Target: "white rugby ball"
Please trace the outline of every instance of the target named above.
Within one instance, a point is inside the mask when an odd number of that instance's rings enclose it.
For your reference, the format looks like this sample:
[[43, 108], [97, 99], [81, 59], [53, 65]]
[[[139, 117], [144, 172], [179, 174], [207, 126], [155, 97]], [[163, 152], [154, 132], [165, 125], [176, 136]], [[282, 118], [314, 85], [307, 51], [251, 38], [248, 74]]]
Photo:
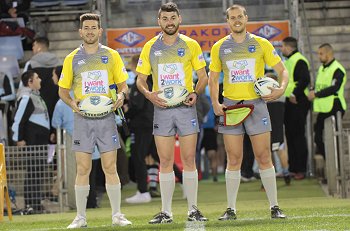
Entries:
[[254, 89], [257, 95], [262, 96], [263, 96], [267, 95], [271, 93], [271, 90], [267, 87], [277, 88], [279, 87], [279, 83], [275, 80], [269, 77], [264, 76], [264, 77], [257, 79], [254, 84]]
[[183, 86], [173, 84], [175, 85], [168, 85], [161, 88], [160, 89], [162, 92], [158, 94], [158, 97], [162, 98], [162, 99], [166, 100], [167, 107], [175, 107], [181, 105], [185, 100], [189, 93], [187, 89]]
[[113, 101], [109, 97], [103, 96], [88, 96], [88, 97], [84, 99], [80, 102], [78, 106], [83, 116], [91, 118], [101, 118], [107, 115], [112, 111]]

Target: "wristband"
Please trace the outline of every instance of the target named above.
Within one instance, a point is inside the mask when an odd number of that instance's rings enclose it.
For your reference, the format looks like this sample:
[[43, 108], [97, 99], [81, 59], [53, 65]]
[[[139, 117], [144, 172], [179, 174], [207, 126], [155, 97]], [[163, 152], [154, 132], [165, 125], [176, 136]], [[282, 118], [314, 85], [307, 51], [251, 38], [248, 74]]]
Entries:
[[126, 94], [123, 90], [121, 93], [122, 93], [125, 101], [126, 98]]
[[196, 91], [195, 91], [191, 92], [195, 94], [198, 99], [199, 95]]

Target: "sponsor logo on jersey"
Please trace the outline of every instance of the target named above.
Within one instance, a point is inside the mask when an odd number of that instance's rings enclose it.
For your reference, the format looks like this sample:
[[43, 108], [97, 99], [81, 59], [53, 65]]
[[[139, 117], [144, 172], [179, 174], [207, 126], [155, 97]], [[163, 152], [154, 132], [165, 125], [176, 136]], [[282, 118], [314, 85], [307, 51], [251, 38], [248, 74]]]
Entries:
[[143, 60], [139, 59], [137, 65], [138, 66], [142, 66], [142, 61]]
[[101, 59], [102, 63], [107, 64], [108, 62], [108, 56], [101, 56]]
[[256, 50], [256, 49], [255, 45], [250, 45], [248, 46], [248, 50], [250, 53], [254, 53]]
[[176, 69], [177, 71], [177, 66], [174, 64], [168, 64], [164, 65], [164, 66], [163, 70], [168, 73], [171, 74], [175, 73]]
[[80, 140], [74, 140], [74, 145], [76, 145], [80, 146]]
[[234, 61], [233, 63], [233, 67], [237, 69], [241, 70], [245, 69], [248, 65], [248, 62], [245, 60], [241, 60], [237, 61]]
[[185, 54], [185, 49], [183, 48], [179, 48], [177, 52], [178, 54], [178, 56], [183, 57]]
[[282, 31], [279, 29], [269, 24], [264, 24], [264, 25], [260, 27], [254, 31], [252, 33], [256, 35], [260, 36], [269, 40], [279, 35]]
[[145, 38], [144, 36], [133, 31], [128, 31], [117, 38], [115, 39], [116, 41], [121, 43], [125, 45], [130, 47], [134, 46], [139, 43], [143, 41]]
[[98, 80], [102, 75], [100, 71], [91, 71], [89, 72], [88, 73], [88, 78], [94, 80]]

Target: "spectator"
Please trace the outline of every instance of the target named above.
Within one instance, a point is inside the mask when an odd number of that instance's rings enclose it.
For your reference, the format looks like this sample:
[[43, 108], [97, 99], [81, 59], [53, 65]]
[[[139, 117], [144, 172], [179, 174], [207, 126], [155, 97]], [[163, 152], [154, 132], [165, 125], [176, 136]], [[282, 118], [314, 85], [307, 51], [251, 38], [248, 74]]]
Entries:
[[49, 46], [50, 44], [48, 38], [44, 37], [39, 37], [34, 40], [32, 47], [33, 55], [30, 60], [26, 62], [24, 69], [24, 71], [31, 69], [43, 67], [46, 68], [52, 68], [57, 66], [61, 64], [60, 61], [55, 54], [49, 51]]
[[[281, 97], [273, 101], [267, 102], [267, 107], [270, 115], [272, 131], [271, 132], [271, 150], [273, 154], [277, 152], [280, 163], [281, 164], [283, 177], [286, 185], [290, 185], [291, 179], [290, 172], [289, 174], [288, 154], [285, 147], [284, 140], [285, 133], [283, 124], [285, 119], [285, 96], [281, 96]], [[278, 81], [278, 77], [273, 73], [269, 72], [271, 73], [266, 73], [266, 76], [270, 77]], [[276, 160], [275, 165], [276, 167]], [[277, 155], [272, 155], [275, 156]]]
[[307, 116], [310, 108], [310, 103], [307, 98], [308, 86], [310, 82], [309, 63], [308, 61], [298, 50], [297, 40], [292, 37], [286, 37], [282, 42], [282, 49], [281, 47], [282, 54], [288, 59], [284, 62], [290, 77], [285, 93], [286, 98], [285, 103], [285, 115], [284, 119], [286, 139], [287, 143], [289, 162], [289, 170], [294, 173], [294, 178], [297, 180], [304, 179], [306, 174], [308, 153], [306, 135], [305, 129]]
[[198, 123], [199, 127], [199, 131], [197, 139], [196, 150], [196, 156], [195, 161], [196, 159], [196, 165], [199, 176], [202, 176], [201, 161], [201, 156], [202, 144], [204, 133], [203, 122], [205, 122], [205, 117], [209, 111], [210, 109], [210, 105], [208, 100], [205, 94], [200, 94], [197, 100], [196, 106], [197, 112]]
[[16, 18], [21, 17], [23, 18], [25, 23], [29, 22], [28, 21], [28, 9], [29, 11], [31, 1], [29, 0], [0, 0], [1, 17], [0, 18]]
[[[28, 69], [33, 69], [40, 77], [42, 81], [41, 84], [40, 94], [47, 106], [50, 119], [52, 119], [53, 110], [59, 98], [58, 93], [58, 85], [53, 83], [52, 76], [53, 68], [60, 65], [61, 63], [54, 53], [49, 52], [49, 40], [45, 37], [40, 37], [35, 39], [32, 49], [34, 54], [30, 60], [26, 64], [24, 68], [24, 72]], [[55, 133], [54, 129], [51, 127], [51, 133]]]
[[211, 172], [212, 177], [214, 182], [218, 182], [217, 173], [217, 167], [218, 163], [217, 150], [218, 147], [217, 142], [216, 119], [209, 95], [209, 89], [210, 88], [206, 87], [205, 96], [206, 96], [210, 106], [209, 111], [206, 115], [204, 121], [205, 121], [202, 126], [204, 131], [203, 132], [203, 138], [201, 146], [204, 147], [205, 150], [209, 160]]
[[[17, 142], [17, 146], [34, 145], [44, 145], [49, 143], [49, 133], [50, 123], [46, 106], [39, 93], [41, 79], [33, 70], [23, 73], [22, 80], [24, 87], [18, 93], [18, 97], [17, 108], [14, 119], [14, 122], [12, 126], [13, 136], [13, 141]], [[44, 170], [45, 162], [45, 157], [41, 156], [41, 154], [34, 151], [27, 156], [26, 168], [27, 172], [25, 180], [25, 187], [24, 192], [25, 204], [27, 209], [33, 209], [35, 214], [42, 211], [41, 200], [41, 190], [40, 188], [42, 180], [42, 174]]]
[[[145, 98], [145, 96], [138, 90], [135, 82], [131, 87], [130, 90], [128, 106], [128, 111], [126, 115], [129, 120], [129, 125], [131, 133], [131, 159], [135, 173], [135, 178], [138, 191], [134, 196], [125, 199], [126, 203], [146, 203], [151, 201], [151, 196], [147, 184], [147, 167], [145, 161], [146, 156], [150, 154], [157, 155], [154, 138], [152, 133], [153, 129], [153, 104]], [[131, 71], [136, 74], [136, 66], [140, 55], [136, 55], [131, 58], [130, 67]], [[152, 87], [152, 81], [149, 77], [147, 83], [150, 90]], [[138, 79], [136, 75], [135, 80]]]
[[333, 49], [331, 45], [327, 43], [323, 43], [318, 49], [318, 55], [319, 59], [322, 64], [319, 68], [318, 71], [315, 84], [315, 89], [309, 91], [308, 99], [313, 102], [313, 110], [318, 113], [314, 129], [315, 133], [316, 154], [320, 155], [325, 159], [325, 150], [323, 138], [324, 123], [325, 119], [336, 114], [339, 110], [343, 116], [347, 107], [344, 94], [344, 90], [347, 80], [346, 69], [335, 59]]
[[32, 145], [36, 145], [47, 144], [49, 139], [48, 128], [49, 130], [50, 125], [47, 108], [39, 93], [41, 85], [41, 80], [37, 74], [33, 70], [25, 72], [22, 76], [22, 81], [24, 86], [25, 87], [18, 91], [17, 96], [18, 100], [17, 104], [17, 108], [14, 119], [14, 122], [12, 126], [13, 136], [13, 140], [17, 142], [17, 146]]

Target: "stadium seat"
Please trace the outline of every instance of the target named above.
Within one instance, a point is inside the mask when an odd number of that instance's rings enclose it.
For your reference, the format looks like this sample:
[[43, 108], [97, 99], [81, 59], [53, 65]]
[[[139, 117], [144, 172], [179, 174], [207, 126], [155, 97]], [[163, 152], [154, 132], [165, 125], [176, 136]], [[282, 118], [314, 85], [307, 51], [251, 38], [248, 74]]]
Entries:
[[13, 78], [16, 78], [20, 76], [20, 70], [18, 62], [15, 56], [1, 56], [0, 54], [0, 71], [7, 72], [9, 72]]
[[67, 6], [75, 6], [84, 5], [88, 3], [90, 1], [88, 0], [63, 0], [62, 3], [62, 5]]
[[56, 6], [60, 5], [60, 2], [62, 1], [54, 0], [32, 0], [31, 3], [31, 7], [49, 7]]
[[1, 37], [0, 38], [0, 45], [1, 43], [0, 50], [0, 55], [3, 56], [15, 56], [18, 60], [23, 58], [24, 54], [22, 43], [21, 36], [3, 36]]

